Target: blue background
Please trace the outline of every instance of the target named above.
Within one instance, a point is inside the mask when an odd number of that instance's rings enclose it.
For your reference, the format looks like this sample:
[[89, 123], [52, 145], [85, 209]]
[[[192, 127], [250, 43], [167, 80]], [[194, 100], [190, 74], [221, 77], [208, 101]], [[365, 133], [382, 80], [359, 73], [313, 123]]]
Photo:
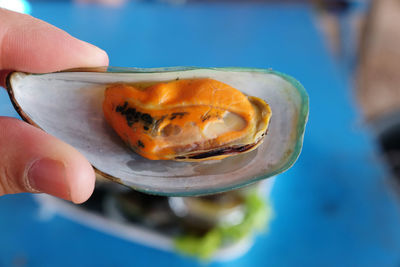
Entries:
[[[224, 4], [206, 4], [172, 5], [152, 3], [133, 3], [121, 8], [109, 8], [93, 6], [77, 6], [64, 2], [50, 4], [39, 2], [32, 5], [32, 15], [47, 21], [77, 37], [99, 46], [108, 52], [111, 66], [145, 67], [184, 66], [234, 66], [270, 68], [290, 74], [302, 82], [310, 97], [310, 115], [305, 137], [303, 152], [294, 167], [277, 178], [271, 197], [275, 215], [268, 232], [257, 237], [255, 245], [244, 257], [225, 264], [231, 266], [400, 266], [400, 219], [396, 188], [385, 172], [373, 141], [363, 125], [355, 103], [351, 74], [346, 72], [328, 52], [322, 35], [318, 30], [316, 16], [308, 5]], [[158, 251], [106, 235], [58, 216], [47, 222], [38, 220], [38, 207], [29, 194], [0, 197], [0, 266], [189, 266], [202, 265], [194, 260], [170, 253]], [[0, 94], [0, 115], [16, 116], [3, 89]], [[220, 266], [224, 263], [212, 263], [211, 266]]]

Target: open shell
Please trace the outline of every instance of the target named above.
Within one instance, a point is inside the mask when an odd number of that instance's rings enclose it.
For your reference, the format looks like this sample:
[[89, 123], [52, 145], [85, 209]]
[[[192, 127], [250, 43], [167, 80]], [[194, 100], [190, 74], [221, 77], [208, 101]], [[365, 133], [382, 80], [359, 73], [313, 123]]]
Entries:
[[[300, 83], [288, 76], [271, 70], [232, 68], [204, 68], [180, 67], [179, 68], [141, 69], [109, 68], [106, 72], [78, 71], [43, 74], [30, 74], [15, 72], [7, 78], [7, 86], [10, 97], [16, 109], [24, 120], [38, 127], [75, 147], [91, 162], [98, 174], [141, 191], [150, 193], [177, 196], [197, 195], [215, 193], [234, 189], [262, 179], [268, 178], [286, 170], [294, 163], [300, 154], [305, 126], [308, 115], [308, 96]], [[268, 102], [273, 114], [264, 142], [254, 151], [233, 157], [215, 161], [194, 162], [154, 161], [148, 160], [132, 152], [114, 132], [105, 121], [102, 109], [105, 88], [112, 83], [127, 83], [156, 82], [194, 78], [211, 78], [228, 84], [246, 94], [258, 97]]]

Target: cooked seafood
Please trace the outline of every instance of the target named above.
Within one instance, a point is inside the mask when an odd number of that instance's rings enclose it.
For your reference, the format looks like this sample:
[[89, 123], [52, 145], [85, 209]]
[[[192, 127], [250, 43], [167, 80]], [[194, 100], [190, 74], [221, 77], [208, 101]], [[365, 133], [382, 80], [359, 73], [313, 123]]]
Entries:
[[202, 79], [190, 79], [159, 83], [144, 88], [139, 85], [115, 84], [110, 86], [106, 89], [103, 107], [105, 118], [123, 140], [137, 153], [149, 159], [158, 160], [198, 161], [223, 158], [241, 153], [248, 152], [260, 145], [266, 132], [271, 114], [269, 106], [260, 98], [245, 95], [238, 90], [226, 84], [213, 79], [204, 78]]

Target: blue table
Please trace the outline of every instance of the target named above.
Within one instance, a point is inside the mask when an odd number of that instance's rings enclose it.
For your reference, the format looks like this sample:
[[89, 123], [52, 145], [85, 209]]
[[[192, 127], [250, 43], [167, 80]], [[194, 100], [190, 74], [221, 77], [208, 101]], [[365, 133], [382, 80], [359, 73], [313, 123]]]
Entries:
[[[276, 215], [268, 232], [258, 237], [254, 247], [243, 257], [228, 264], [230, 266], [398, 266], [400, 262], [400, 220], [397, 197], [391, 189], [380, 162], [376, 156], [372, 140], [361, 126], [349, 80], [338, 67], [330, 56], [316, 27], [313, 13], [307, 6], [297, 5], [229, 4], [197, 4], [172, 6], [152, 3], [133, 3], [121, 9], [111, 9], [89, 6], [78, 7], [66, 2], [56, 4], [38, 3], [32, 5], [32, 15], [45, 20], [84, 40], [94, 43], [107, 51], [113, 66], [155, 67], [180, 65], [270, 67], [292, 75], [300, 80], [309, 92], [311, 104], [310, 113], [302, 155], [294, 167], [278, 177], [271, 198]], [[0, 266], [196, 266], [197, 262], [181, 256], [159, 251], [117, 239], [59, 217], [45, 223], [38, 220], [37, 207], [30, 195], [3, 196], [0, 200]], [[16, 116], [5, 93], [0, 91], [0, 115]], [[210, 266], [219, 266], [223, 263], [214, 263]]]

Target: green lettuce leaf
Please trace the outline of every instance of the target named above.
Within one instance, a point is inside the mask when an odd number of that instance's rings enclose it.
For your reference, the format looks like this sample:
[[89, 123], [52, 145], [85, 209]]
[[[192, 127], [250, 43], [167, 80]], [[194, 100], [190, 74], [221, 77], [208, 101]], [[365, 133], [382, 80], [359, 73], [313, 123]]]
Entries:
[[236, 225], [220, 225], [212, 229], [203, 236], [200, 237], [187, 235], [176, 238], [175, 245], [177, 251], [183, 254], [192, 256], [204, 260], [209, 260], [222, 245], [227, 243], [236, 242], [257, 232], [265, 230], [269, 221], [272, 217], [272, 211], [270, 206], [256, 190], [254, 190], [246, 195], [245, 200], [245, 214], [242, 222]]

